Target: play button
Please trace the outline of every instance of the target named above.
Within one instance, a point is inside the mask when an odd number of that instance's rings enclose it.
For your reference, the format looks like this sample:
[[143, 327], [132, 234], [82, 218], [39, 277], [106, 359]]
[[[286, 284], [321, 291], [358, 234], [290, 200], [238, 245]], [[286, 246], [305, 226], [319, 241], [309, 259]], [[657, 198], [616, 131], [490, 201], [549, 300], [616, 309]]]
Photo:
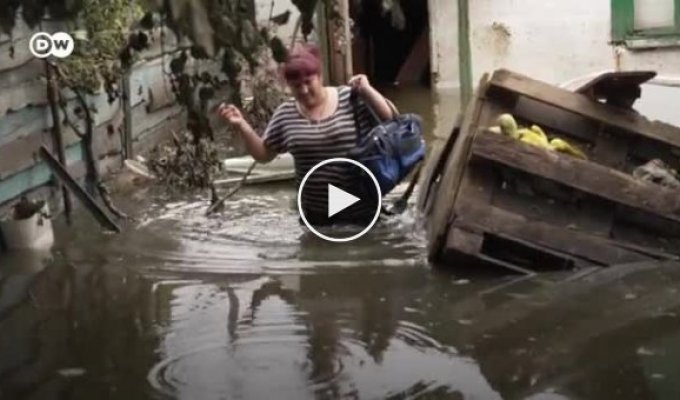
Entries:
[[346, 242], [359, 238], [368, 232], [379, 219], [381, 207], [381, 193], [377, 180], [370, 171], [362, 164], [354, 160], [343, 158], [332, 158], [321, 162], [315, 165], [309, 170], [300, 183], [297, 199], [299, 215], [302, 221], [312, 233], [325, 240], [336, 242]]
[[339, 212], [346, 209], [360, 200], [361, 199], [331, 184], [328, 184], [328, 216], [329, 218], [335, 215]]

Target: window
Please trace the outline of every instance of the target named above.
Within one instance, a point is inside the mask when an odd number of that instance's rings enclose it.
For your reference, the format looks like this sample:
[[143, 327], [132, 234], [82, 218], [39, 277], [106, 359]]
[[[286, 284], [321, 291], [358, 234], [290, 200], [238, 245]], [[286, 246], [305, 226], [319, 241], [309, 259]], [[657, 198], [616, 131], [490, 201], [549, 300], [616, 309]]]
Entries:
[[674, 45], [680, 45], [680, 0], [612, 0], [612, 38], [614, 43], [624, 43], [630, 47], [654, 47]]

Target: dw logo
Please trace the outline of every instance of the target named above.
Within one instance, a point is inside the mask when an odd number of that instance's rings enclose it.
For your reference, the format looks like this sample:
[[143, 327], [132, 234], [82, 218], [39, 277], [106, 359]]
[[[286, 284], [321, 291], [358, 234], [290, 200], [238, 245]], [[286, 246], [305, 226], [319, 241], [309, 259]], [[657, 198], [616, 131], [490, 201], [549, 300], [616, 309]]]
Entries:
[[53, 56], [59, 58], [65, 58], [72, 54], [75, 44], [73, 38], [68, 33], [60, 32], [51, 35], [45, 32], [38, 32], [32, 36], [29, 42], [29, 50], [36, 58], [45, 58], [49, 56]]

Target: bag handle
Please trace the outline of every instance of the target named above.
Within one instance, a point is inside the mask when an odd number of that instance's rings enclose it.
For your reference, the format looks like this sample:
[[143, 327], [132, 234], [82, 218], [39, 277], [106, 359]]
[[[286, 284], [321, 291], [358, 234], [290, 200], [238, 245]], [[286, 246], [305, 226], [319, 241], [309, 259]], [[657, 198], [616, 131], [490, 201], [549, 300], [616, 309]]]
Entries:
[[[359, 119], [358, 111], [359, 105], [359, 95], [355, 88], [351, 88], [350, 97], [350, 103], [352, 108], [355, 127], [357, 134], [357, 140], [361, 135]], [[366, 106], [372, 115], [374, 120], [379, 124], [383, 122], [377, 115], [372, 107], [366, 102]], [[399, 115], [399, 111], [396, 107], [390, 100], [385, 98], [386, 101], [393, 113], [393, 118]]]

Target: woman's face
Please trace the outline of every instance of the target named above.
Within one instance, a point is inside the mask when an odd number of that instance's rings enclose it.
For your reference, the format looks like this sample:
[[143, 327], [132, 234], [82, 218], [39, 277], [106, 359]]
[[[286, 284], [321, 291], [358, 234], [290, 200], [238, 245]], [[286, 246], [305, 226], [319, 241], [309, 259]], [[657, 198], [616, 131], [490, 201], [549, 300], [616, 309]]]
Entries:
[[289, 86], [293, 95], [297, 101], [306, 107], [312, 107], [318, 105], [323, 99], [323, 86], [320, 75], [316, 74], [301, 79], [300, 81], [288, 82], [288, 86]]

